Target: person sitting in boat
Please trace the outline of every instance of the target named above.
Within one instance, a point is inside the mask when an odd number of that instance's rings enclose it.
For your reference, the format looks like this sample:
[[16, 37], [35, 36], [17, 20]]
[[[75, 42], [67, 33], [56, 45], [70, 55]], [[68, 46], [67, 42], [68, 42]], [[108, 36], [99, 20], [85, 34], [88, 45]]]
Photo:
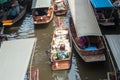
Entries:
[[8, 12], [8, 17], [6, 17], [10, 20], [13, 19], [18, 16], [19, 13], [18, 12], [14, 4], [13, 4], [9, 11]]
[[39, 14], [37, 10], [35, 8], [32, 12], [34, 19], [37, 20], [37, 16], [39, 16]]
[[17, 0], [13, 0], [13, 4], [15, 7], [18, 13], [20, 13], [20, 6]]
[[39, 9], [37, 10], [40, 17], [41, 16], [47, 15], [47, 9]]
[[89, 40], [90, 39], [86, 36], [82, 37], [76, 39], [77, 43], [78, 44], [80, 48], [84, 49], [90, 45]]

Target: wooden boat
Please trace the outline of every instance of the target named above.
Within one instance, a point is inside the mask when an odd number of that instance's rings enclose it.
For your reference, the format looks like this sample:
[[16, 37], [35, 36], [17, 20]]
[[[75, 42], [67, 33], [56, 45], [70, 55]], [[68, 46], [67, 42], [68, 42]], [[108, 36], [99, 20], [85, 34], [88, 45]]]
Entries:
[[67, 6], [64, 0], [55, 0], [53, 4], [54, 7], [54, 11], [55, 15], [65, 15], [67, 12]]
[[[112, 26], [116, 25], [115, 20], [117, 21], [117, 19], [115, 19], [119, 17], [118, 16], [117, 12], [115, 12], [115, 9], [113, 5], [110, 0], [101, 0], [103, 1], [96, 0], [98, 1], [94, 0], [90, 0], [91, 3], [93, 7], [95, 15], [96, 15], [96, 18], [99, 24], [99, 25], [104, 26]], [[116, 16], [118, 17], [115, 17]]]
[[39, 80], [39, 69], [38, 68], [34, 68], [30, 71], [32, 72], [28, 71], [27, 74], [28, 80]]
[[25, 5], [21, 10], [18, 16], [15, 18], [11, 20], [8, 20], [7, 17], [7, 14], [5, 19], [4, 17], [3, 23], [3, 26], [11, 26], [17, 22], [21, 19], [22, 19], [22, 18], [25, 14], [27, 9], [27, 5]]
[[51, 21], [52, 21], [54, 14], [54, 9], [50, 2], [52, 1], [50, 0], [39, 0], [35, 1], [37, 0], [33, 0], [32, 7], [32, 14], [34, 22], [34, 24], [45, 24], [50, 22]]
[[55, 28], [53, 35], [52, 42], [51, 43], [50, 58], [52, 66], [52, 70], [58, 70], [69, 69], [71, 65], [71, 61], [72, 49], [72, 41], [69, 33], [69, 29], [65, 27], [61, 27], [63, 26]]
[[108, 72], [107, 75], [107, 79], [110, 80], [117, 80], [116, 73], [114, 72]]
[[71, 41], [70, 37], [68, 33], [69, 33], [67, 28], [56, 28], [54, 32], [52, 41], [51, 46], [51, 59], [50, 57], [52, 64], [52, 70], [56, 70], [69, 69], [71, 65], [71, 56], [72, 52], [71, 49], [72, 51]]
[[[89, 1], [87, 0], [68, 0], [70, 7], [71, 13], [73, 18], [70, 18], [70, 28], [72, 40], [74, 44], [74, 46], [77, 52], [80, 56], [85, 62], [89, 62], [104, 61], [106, 60], [104, 52], [105, 48], [103, 42], [102, 35], [97, 22], [94, 14]], [[80, 11], [75, 11], [78, 7]], [[79, 5], [74, 5], [74, 3], [76, 3]], [[86, 39], [83, 39], [84, 38]]]
[[[35, 73], [33, 73], [32, 63], [33, 63], [35, 49], [36, 45], [36, 40], [37, 42], [36, 38], [31, 38], [27, 39], [20, 39], [8, 41], [4, 41], [1, 46], [0, 51], [1, 55], [0, 53], [0, 78], [2, 80], [27, 80], [25, 79], [29, 77], [25, 75], [27, 75], [27, 71], [31, 72], [30, 73], [30, 76], [34, 74], [35, 76]], [[38, 72], [38, 70], [34, 71], [34, 72]], [[39, 80], [37, 79], [31, 79], [34, 80]], [[31, 80], [30, 78], [29, 80]], [[10, 54], [11, 53], [13, 54]]]

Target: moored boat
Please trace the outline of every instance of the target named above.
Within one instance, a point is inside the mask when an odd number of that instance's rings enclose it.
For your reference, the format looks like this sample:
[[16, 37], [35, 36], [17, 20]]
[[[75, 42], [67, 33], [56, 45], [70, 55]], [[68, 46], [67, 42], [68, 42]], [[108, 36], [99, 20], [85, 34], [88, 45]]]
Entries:
[[60, 27], [61, 28], [55, 28], [53, 35], [52, 41], [51, 44], [51, 52], [49, 53], [51, 53], [50, 57], [52, 66], [52, 70], [58, 70], [69, 69], [71, 66], [71, 62], [72, 48], [72, 42], [70, 37], [68, 28], [64, 28]]
[[110, 0], [101, 0], [103, 1], [95, 0], [90, 0], [91, 3], [94, 10], [94, 12], [96, 16], [97, 22], [98, 20], [99, 25], [104, 26], [113, 26], [117, 25], [118, 27], [118, 15], [117, 11]]
[[70, 69], [71, 65], [72, 48], [72, 41], [70, 35], [68, 27], [69, 29], [69, 18], [65, 17], [54, 17], [54, 20], [53, 21], [55, 29], [53, 34], [50, 50], [50, 57], [52, 68], [52, 70], [57, 70]]
[[64, 0], [55, 0], [53, 4], [54, 7], [54, 11], [55, 15], [59, 16], [60, 15], [65, 15], [67, 12], [67, 6]]
[[54, 9], [52, 5], [50, 0], [33, 0], [32, 5], [32, 17], [33, 15], [34, 24], [41, 24], [50, 23], [48, 22], [52, 21], [54, 14]]
[[[3, 22], [3, 26], [11, 26], [17, 22], [21, 19], [22, 19], [25, 14], [27, 9], [27, 5], [23, 6], [22, 7], [20, 10], [20, 13], [13, 19], [7, 19], [8, 17], [8, 15], [6, 15], [6, 19], [5, 17], [2, 22]], [[8, 13], [7, 12], [7, 14], [8, 14]]]
[[[96, 19], [91, 6], [89, 1], [87, 0], [76, 0], [74, 1], [68, 0], [69, 3], [72, 16], [72, 18], [70, 20], [70, 30], [71, 35], [74, 45], [75, 48], [77, 52], [80, 56], [85, 62], [91, 62], [104, 61], [106, 60], [105, 55], [105, 47], [103, 43], [102, 34], [100, 30]], [[79, 7], [80, 11], [75, 10]], [[76, 2], [77, 4], [77, 5], [75, 4]]]

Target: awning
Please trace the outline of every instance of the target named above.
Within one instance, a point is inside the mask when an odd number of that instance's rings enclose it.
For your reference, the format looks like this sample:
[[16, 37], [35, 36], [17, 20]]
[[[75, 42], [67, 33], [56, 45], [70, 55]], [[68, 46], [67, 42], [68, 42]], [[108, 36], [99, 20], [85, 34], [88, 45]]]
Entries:
[[90, 0], [92, 4], [94, 7], [95, 8], [104, 8], [109, 7], [113, 7], [113, 6], [110, 0]]
[[106, 38], [110, 48], [112, 52], [112, 54], [116, 62], [119, 69], [120, 71], [120, 35], [105, 35]]
[[78, 37], [83, 36], [92, 35], [101, 36], [102, 35], [100, 29], [98, 25], [98, 22], [97, 21], [94, 13], [90, 3], [89, 0], [68, 0], [72, 16], [75, 27], [77, 34]]
[[0, 3], [4, 3], [8, 1], [6, 0], [0, 0]]
[[32, 53], [34, 52], [33, 50], [34, 46], [35, 48], [36, 38], [30, 38], [28, 39], [22, 39], [7, 41], [3, 42], [0, 49], [0, 79], [3, 80], [24, 80], [24, 77], [28, 68], [29, 63]]
[[51, 0], [33, 0], [32, 3], [32, 9], [35, 8], [47, 8], [51, 6]]

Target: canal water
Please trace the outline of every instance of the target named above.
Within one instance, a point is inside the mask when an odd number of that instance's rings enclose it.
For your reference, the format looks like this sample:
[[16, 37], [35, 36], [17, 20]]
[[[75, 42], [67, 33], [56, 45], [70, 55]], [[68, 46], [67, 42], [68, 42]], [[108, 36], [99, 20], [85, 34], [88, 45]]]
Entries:
[[106, 53], [106, 61], [102, 62], [86, 63], [85, 63], [77, 53], [73, 46], [73, 51], [71, 63], [71, 68], [68, 70], [56, 71], [52, 71], [50, 62], [47, 54], [46, 53], [47, 50], [49, 49], [52, 38], [54, 28], [53, 26], [53, 22], [47, 23], [49, 24], [35, 25], [33, 24], [33, 20], [31, 14], [32, 13], [26, 13], [25, 17], [23, 19], [13, 26], [9, 28], [6, 28], [4, 33], [8, 36], [9, 40], [17, 39], [26, 38], [36, 37], [37, 39], [37, 43], [35, 53], [35, 57], [33, 63], [33, 68], [39, 68], [39, 79], [42, 80], [107, 80], [107, 72], [112, 71], [113, 71], [113, 68], [110, 61], [109, 56], [107, 50]]

